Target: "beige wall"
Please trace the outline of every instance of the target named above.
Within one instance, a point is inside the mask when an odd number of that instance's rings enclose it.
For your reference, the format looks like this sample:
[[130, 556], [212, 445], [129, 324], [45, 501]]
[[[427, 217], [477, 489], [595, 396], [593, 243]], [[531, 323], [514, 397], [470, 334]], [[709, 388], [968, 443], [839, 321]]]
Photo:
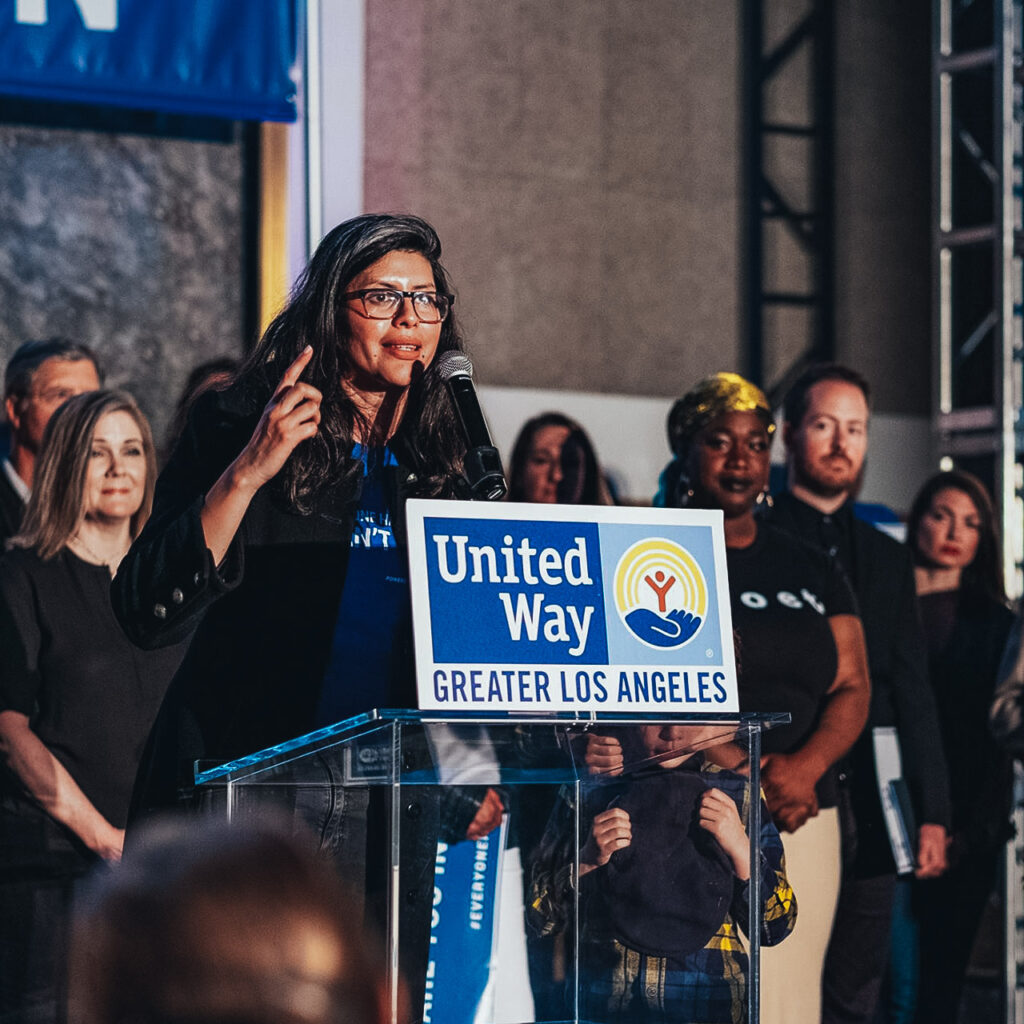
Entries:
[[[704, 373], [743, 367], [740, 338], [741, 202], [739, 2], [715, 0], [367, 0], [365, 159], [365, 209], [420, 211], [441, 233], [479, 376], [486, 384], [645, 396], [677, 396]], [[876, 380], [879, 410], [928, 412], [928, 3], [909, 0], [896, 17], [888, 0], [837, 0], [837, 351]], [[770, 323], [765, 363], [771, 382], [806, 344], [808, 318], [796, 311]], [[806, 262], [790, 243], [770, 232], [766, 240], [768, 276], [779, 287], [797, 289], [807, 284]], [[773, 88], [768, 109], [795, 121], [807, 116], [807, 80], [799, 60]], [[785, 143], [772, 157], [796, 207], [807, 202], [800, 143]], [[769, 43], [808, 7], [803, 0], [767, 0]]]
[[705, 371], [737, 365], [739, 218], [737, 8], [722, 0], [505, 0], [368, 0], [365, 208], [422, 212], [441, 232], [479, 375], [486, 383], [642, 395], [677, 395]]

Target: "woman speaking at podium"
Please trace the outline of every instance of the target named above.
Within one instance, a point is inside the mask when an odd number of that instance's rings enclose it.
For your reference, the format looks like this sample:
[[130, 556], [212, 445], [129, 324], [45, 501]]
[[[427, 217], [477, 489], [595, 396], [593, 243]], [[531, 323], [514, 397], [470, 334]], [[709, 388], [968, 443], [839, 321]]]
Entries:
[[[142, 647], [161, 646], [194, 634], [188, 653], [168, 692], [140, 769], [133, 813], [171, 804], [191, 785], [194, 760], [229, 761], [372, 708], [415, 706], [408, 575], [404, 549], [403, 501], [409, 496], [456, 497], [462, 492], [461, 457], [467, 448], [444, 382], [434, 370], [437, 355], [463, 348], [437, 235], [427, 223], [413, 216], [366, 215], [344, 222], [325, 236], [287, 303], [228, 389], [201, 396], [157, 486], [153, 515], [121, 566], [113, 589], [114, 608], [127, 633]], [[468, 791], [455, 791], [461, 835], [481, 836], [500, 820], [501, 802], [492, 791], [479, 804]], [[416, 828], [422, 839], [423, 878], [407, 902], [429, 908], [437, 832], [426, 813]]]
[[123, 563], [114, 585], [115, 611], [129, 635], [143, 647], [161, 646], [195, 633], [188, 654], [168, 693], [140, 780], [136, 810], [175, 801], [178, 788], [189, 786], [194, 759], [231, 760], [375, 707], [412, 706], [415, 698], [402, 508], [408, 496], [456, 497], [460, 493], [463, 438], [443, 381], [431, 371], [437, 354], [463, 349], [437, 235], [417, 217], [368, 215], [340, 224], [324, 238], [287, 304], [228, 389], [202, 395], [157, 485], [153, 515]]

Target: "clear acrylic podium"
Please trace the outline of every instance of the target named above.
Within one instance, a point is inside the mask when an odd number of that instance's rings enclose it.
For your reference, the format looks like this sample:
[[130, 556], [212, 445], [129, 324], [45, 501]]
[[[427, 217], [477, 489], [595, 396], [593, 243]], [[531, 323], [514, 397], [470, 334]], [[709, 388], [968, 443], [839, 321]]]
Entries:
[[759, 946], [785, 937], [795, 913], [771, 833], [758, 798], [761, 731], [789, 720], [788, 714], [672, 715], [455, 716], [413, 711], [381, 711], [359, 716], [227, 764], [196, 767], [196, 799], [204, 812], [242, 822], [272, 813], [289, 815], [335, 864], [385, 945], [392, 1021], [456, 1022], [603, 1021], [655, 1019], [704, 1020], [677, 994], [707, 971], [720, 1010], [729, 1000], [749, 1022], [757, 1022]]

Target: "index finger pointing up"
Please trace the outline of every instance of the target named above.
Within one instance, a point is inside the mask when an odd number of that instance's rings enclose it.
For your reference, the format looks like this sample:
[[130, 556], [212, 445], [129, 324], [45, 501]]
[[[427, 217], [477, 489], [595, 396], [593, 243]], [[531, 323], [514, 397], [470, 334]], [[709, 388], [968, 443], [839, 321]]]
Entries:
[[312, 357], [313, 349], [311, 345], [307, 345], [299, 354], [290, 366], [286, 370], [282, 377], [277, 390], [278, 395], [282, 391], [292, 386], [298, 382], [300, 376]]

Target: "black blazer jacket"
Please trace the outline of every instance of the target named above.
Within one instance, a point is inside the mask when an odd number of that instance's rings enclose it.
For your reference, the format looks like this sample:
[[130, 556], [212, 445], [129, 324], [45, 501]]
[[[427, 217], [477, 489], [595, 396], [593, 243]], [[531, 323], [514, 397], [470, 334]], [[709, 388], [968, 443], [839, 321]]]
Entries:
[[[948, 778], [934, 694], [928, 680], [928, 656], [918, 610], [912, 563], [907, 547], [855, 516], [850, 502], [835, 514], [845, 517], [852, 545], [852, 565], [845, 565], [857, 598], [866, 638], [872, 693], [867, 726], [840, 770], [846, 776], [856, 827], [856, 847], [852, 869], [860, 877], [891, 873], [894, 867], [878, 794], [873, 751], [872, 728], [895, 725], [900, 740], [904, 772], [919, 824], [931, 823], [950, 828], [951, 818]], [[807, 507], [789, 492], [776, 496], [771, 520], [780, 526], [806, 538], [803, 528]]]
[[[272, 481], [255, 495], [224, 561], [217, 567], [206, 547], [199, 515], [205, 494], [250, 438], [262, 410], [253, 410], [233, 391], [205, 394], [198, 402], [184, 434], [157, 484], [153, 514], [122, 564], [111, 590], [115, 612], [127, 634], [143, 648], [162, 646], [192, 636], [190, 647], [165, 699], [140, 770], [135, 811], [173, 804], [179, 791], [190, 786], [195, 759], [225, 762], [301, 735], [312, 728], [347, 568], [351, 533], [358, 496], [340, 487], [329, 488], [318, 497], [310, 515], [298, 515], [285, 505]], [[388, 468], [385, 485], [395, 531], [404, 534], [403, 499], [416, 475], [405, 466]], [[416, 706], [411, 635], [400, 640], [408, 656], [394, 659], [402, 667], [390, 687], [395, 707]], [[391, 443], [401, 461], [404, 449], [398, 436]]]

